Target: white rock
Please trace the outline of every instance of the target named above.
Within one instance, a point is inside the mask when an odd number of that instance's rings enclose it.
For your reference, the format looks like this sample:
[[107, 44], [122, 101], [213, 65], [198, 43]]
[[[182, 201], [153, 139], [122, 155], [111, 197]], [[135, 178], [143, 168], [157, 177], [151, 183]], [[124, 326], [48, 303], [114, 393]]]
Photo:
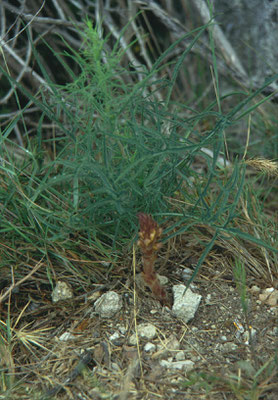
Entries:
[[66, 341], [75, 339], [75, 336], [69, 332], [64, 332], [59, 338], [60, 341]]
[[155, 344], [154, 344], [150, 342], [148, 342], [144, 347], [144, 351], [148, 353], [153, 353], [156, 349], [156, 348]]
[[59, 301], [69, 299], [73, 297], [73, 292], [70, 286], [70, 285], [65, 282], [62, 281], [58, 281], [52, 293], [52, 299], [53, 303], [55, 303]]
[[191, 278], [193, 272], [192, 269], [188, 268], [189, 267], [184, 267], [182, 270], [181, 277], [182, 275], [182, 279], [186, 282]]
[[164, 286], [168, 284], [169, 280], [166, 276], [157, 274], [157, 277], [161, 285]]
[[153, 325], [148, 323], [144, 323], [139, 325], [138, 326], [138, 335], [142, 338], [150, 340], [154, 338], [155, 338], [156, 334], [156, 327]]
[[109, 338], [109, 340], [113, 342], [114, 341], [118, 339], [119, 339], [120, 336], [119, 331], [118, 333], [117, 331], [113, 333]]
[[266, 288], [264, 291], [264, 292], [270, 294], [268, 293], [272, 293], [275, 289], [272, 287], [268, 287], [270, 288]]
[[122, 306], [122, 300], [120, 296], [115, 292], [113, 291], [109, 291], [101, 296], [95, 303], [95, 309], [98, 314], [103, 318], [110, 318], [114, 316], [117, 312], [119, 312]]
[[182, 320], [186, 323], [193, 319], [196, 312], [199, 306], [202, 296], [193, 292], [189, 287], [185, 293], [186, 285], [174, 285], [173, 288], [174, 298], [174, 302], [172, 310], [175, 316]]
[[276, 306], [278, 303], [278, 290], [273, 288], [266, 288], [263, 292], [263, 293], [259, 295], [259, 299], [272, 307]]
[[[138, 337], [141, 338], [150, 340], [156, 337], [156, 328], [154, 325], [147, 323], [141, 323], [143, 324], [139, 324], [137, 330]], [[135, 333], [130, 336], [128, 341], [130, 345], [135, 345], [137, 342], [137, 338]]]
[[170, 362], [166, 360], [161, 360], [160, 363], [161, 366], [172, 370], [182, 370], [187, 372], [193, 369], [194, 367], [194, 362], [193, 362], [190, 360], [178, 361], [174, 362]]
[[137, 338], [136, 334], [132, 334], [129, 338], [128, 343], [131, 345], [136, 345], [137, 343]]
[[176, 353], [175, 357], [176, 361], [184, 361], [185, 359], [185, 353], [184, 351], [180, 351]]
[[211, 302], [212, 295], [210, 294], [209, 293], [205, 299], [206, 304], [208, 304], [208, 306]]
[[123, 335], [127, 332], [127, 328], [123, 326], [119, 326], [118, 328], [121, 334]]
[[251, 292], [255, 293], [259, 293], [261, 289], [256, 285], [253, 285], [250, 290]]

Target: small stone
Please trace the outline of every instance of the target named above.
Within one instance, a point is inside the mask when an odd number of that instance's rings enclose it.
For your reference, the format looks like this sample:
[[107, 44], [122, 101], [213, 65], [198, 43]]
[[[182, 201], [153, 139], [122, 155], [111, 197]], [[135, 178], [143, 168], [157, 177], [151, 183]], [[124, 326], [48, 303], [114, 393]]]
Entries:
[[175, 357], [176, 361], [184, 361], [185, 359], [185, 353], [184, 351], [180, 351], [176, 353]]
[[164, 286], [168, 284], [169, 280], [166, 276], [161, 275], [157, 274], [157, 277], [161, 285]]
[[266, 288], [259, 296], [260, 301], [264, 302], [270, 306], [273, 307], [277, 305], [278, 301], [278, 290], [273, 288]]
[[123, 335], [127, 332], [127, 328], [126, 328], [123, 326], [119, 326], [118, 328], [121, 334]]
[[144, 351], [147, 353], [153, 353], [156, 349], [156, 348], [155, 344], [148, 342], [144, 347]]
[[268, 288], [267, 287], [264, 291], [264, 292], [269, 294], [273, 292], [275, 289], [272, 287]]
[[267, 299], [267, 304], [271, 306], [272, 307], [276, 306], [278, 302], [278, 292], [276, 289], [275, 292], [274, 292], [270, 295], [268, 301]]
[[194, 368], [194, 362], [193, 362], [190, 360], [178, 361], [174, 362], [170, 362], [166, 360], [161, 360], [160, 363], [161, 366], [168, 369], [173, 370], [182, 370], [188, 372]]
[[120, 336], [119, 331], [118, 333], [117, 331], [113, 333], [109, 338], [109, 340], [113, 342], [114, 341], [120, 338]]
[[132, 334], [129, 338], [128, 343], [131, 345], [136, 345], [137, 343], [137, 338], [136, 334]]
[[75, 339], [75, 336], [69, 332], [64, 332], [59, 338], [60, 341], [67, 341]]
[[184, 285], [174, 285], [173, 289], [174, 297], [174, 302], [172, 310], [175, 316], [187, 323], [194, 318], [194, 316], [199, 306], [202, 296], [191, 291], [189, 287], [185, 292], [186, 286]]
[[226, 342], [227, 341], [227, 337], [224, 335], [223, 335], [220, 337], [221, 341]]
[[264, 302], [269, 296], [267, 293], [263, 293], [259, 295], [259, 297], [260, 301]]
[[52, 293], [52, 299], [53, 303], [57, 303], [56, 302], [69, 299], [73, 297], [73, 292], [71, 286], [65, 282], [61, 281], [58, 281]]
[[[157, 333], [156, 332], [156, 327], [153, 325], [148, 323], [144, 323], [139, 325], [138, 324], [137, 334], [138, 332], [138, 337], [141, 338], [150, 340], [155, 338]], [[137, 337], [135, 333], [129, 337], [129, 344], [133, 345], [137, 344]]]
[[185, 266], [182, 270], [181, 276], [183, 280], [183, 281], [187, 282], [191, 277], [193, 272], [190, 268], [186, 267]]
[[138, 335], [142, 338], [150, 340], [155, 338], [156, 334], [156, 328], [154, 325], [147, 323], [143, 323], [138, 326]]
[[261, 289], [256, 285], [253, 285], [250, 290], [252, 293], [256, 293], [260, 292]]
[[211, 302], [211, 298], [212, 298], [211, 294], [209, 294], [207, 295], [205, 300], [206, 304], [210, 304]]
[[122, 300], [120, 296], [115, 292], [113, 291], [109, 291], [101, 296], [95, 303], [95, 308], [96, 312], [100, 315], [101, 318], [110, 318], [114, 316], [115, 314], [119, 312], [122, 306]]

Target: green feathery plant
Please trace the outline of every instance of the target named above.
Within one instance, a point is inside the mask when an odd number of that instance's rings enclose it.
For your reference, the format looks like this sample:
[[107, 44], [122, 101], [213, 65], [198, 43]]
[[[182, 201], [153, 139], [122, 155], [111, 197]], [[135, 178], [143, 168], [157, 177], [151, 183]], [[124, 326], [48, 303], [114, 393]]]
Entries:
[[[23, 91], [41, 110], [41, 117], [36, 138], [28, 139], [26, 149], [20, 149], [23, 156], [18, 162], [10, 150], [16, 147], [9, 139], [9, 135], [16, 122], [21, 119], [24, 128], [24, 108], [1, 135], [1, 151], [3, 180], [1, 198], [3, 223], [0, 232], [11, 238], [18, 234], [23, 242], [30, 243], [41, 253], [46, 254], [46, 249], [54, 243], [63, 243], [74, 233], [81, 235], [100, 249], [118, 249], [129, 240], [137, 225], [136, 214], [141, 211], [157, 215], [158, 220], [170, 219], [173, 223], [164, 231], [167, 235], [164, 240], [183, 233], [195, 225], [206, 224], [213, 228], [215, 234], [206, 246], [197, 266], [196, 273], [217, 238], [222, 232], [256, 242], [273, 250], [272, 246], [234, 227], [233, 221], [239, 214], [239, 201], [243, 192], [245, 167], [242, 163], [235, 162], [232, 170], [220, 167], [218, 162], [220, 155], [225, 161], [224, 132], [227, 127], [236, 123], [254, 110], [262, 101], [254, 105], [254, 99], [275, 77], [254, 93], [250, 94], [242, 92], [230, 94], [239, 100], [238, 105], [225, 115], [221, 111], [219, 93], [217, 100], [201, 112], [190, 110], [192, 115], [185, 118], [188, 106], [171, 102], [171, 94], [183, 61], [190, 49], [210, 24], [204, 25], [185, 36], [194, 38], [173, 67], [172, 77], [162, 78], [166, 57], [183, 38], [176, 42], [159, 57], [149, 72], [143, 65], [138, 72], [138, 67], [122, 68], [119, 63], [124, 55], [116, 42], [111, 51], [108, 47], [108, 38], [100, 39], [97, 28], [87, 21], [83, 47], [78, 53], [69, 47], [68, 54], [80, 68], [77, 74], [71, 71], [60, 55], [53, 53], [71, 74], [72, 82], [62, 87], [53, 85], [35, 50], [38, 63], [49, 86], [49, 97], [42, 90], [40, 98], [33, 95], [3, 71], [15, 89]], [[53, 122], [56, 126], [52, 137], [46, 138], [42, 130], [44, 120]], [[180, 211], [174, 208], [170, 200], [177, 196], [191, 206]], [[196, 125], [210, 119], [215, 126], [200, 135]], [[203, 159], [206, 169], [197, 172], [193, 165], [196, 157]], [[164, 93], [165, 101], [157, 100], [156, 92]], [[52, 157], [44, 150], [45, 146], [50, 146]], [[205, 152], [204, 148], [211, 150], [212, 156]]]

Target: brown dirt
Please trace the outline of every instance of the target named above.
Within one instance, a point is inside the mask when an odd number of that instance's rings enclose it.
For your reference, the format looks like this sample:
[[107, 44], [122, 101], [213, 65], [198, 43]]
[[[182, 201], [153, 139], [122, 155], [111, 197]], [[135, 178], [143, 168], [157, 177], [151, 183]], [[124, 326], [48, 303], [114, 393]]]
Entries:
[[[277, 344], [277, 308], [258, 302], [258, 294], [248, 291], [249, 305], [248, 322], [256, 331], [253, 345], [245, 344], [243, 334], [237, 334], [238, 330], [234, 323], [236, 318], [242, 323], [244, 330], [248, 330], [246, 319], [242, 312], [240, 300], [231, 272], [224, 256], [212, 252], [194, 283], [195, 290], [202, 295], [202, 301], [194, 319], [188, 325], [174, 317], [169, 309], [163, 308], [148, 292], [137, 287], [134, 294], [131, 263], [127, 262], [127, 267], [120, 267], [109, 284], [90, 286], [91, 293], [84, 294], [84, 289], [77, 286], [73, 288], [75, 295], [73, 299], [52, 305], [50, 285], [27, 281], [11, 298], [10, 303], [14, 333], [12, 353], [13, 361], [9, 360], [8, 352], [2, 359], [2, 366], [14, 371], [14, 382], [19, 384], [18, 389], [13, 391], [10, 398], [30, 399], [34, 392], [39, 400], [47, 393], [58, 399], [187, 399], [258, 399], [273, 400], [277, 394], [277, 376], [268, 366], [258, 376], [256, 385], [254, 376], [258, 369], [274, 357]], [[93, 310], [94, 299], [111, 288], [123, 297], [123, 308], [119, 314], [109, 319], [101, 319]], [[192, 267], [191, 260], [181, 256], [160, 260], [160, 273], [169, 277], [169, 288], [174, 284], [182, 282], [181, 273], [183, 267]], [[139, 324], [145, 322], [151, 323], [157, 328], [157, 335], [152, 341], [139, 338], [137, 344], [130, 344], [129, 339]], [[184, 350], [184, 359], [194, 361], [194, 369], [190, 372], [168, 369], [160, 365], [161, 360], [175, 361], [177, 354], [181, 355]], [[145, 352], [144, 347], [148, 341], [156, 345], [153, 353]], [[72, 339], [64, 341], [57, 339], [65, 332], [71, 332]], [[252, 277], [248, 277], [248, 288], [255, 284], [263, 288], [262, 283], [255, 282]], [[8, 299], [2, 307], [2, 322], [5, 318]], [[22, 338], [29, 336], [28, 348], [23, 345]], [[112, 341], [111, 337], [117, 331], [120, 337]], [[17, 325], [15, 321], [28, 303]], [[40, 347], [35, 344], [41, 336]], [[222, 260], [217, 268], [216, 260]]]

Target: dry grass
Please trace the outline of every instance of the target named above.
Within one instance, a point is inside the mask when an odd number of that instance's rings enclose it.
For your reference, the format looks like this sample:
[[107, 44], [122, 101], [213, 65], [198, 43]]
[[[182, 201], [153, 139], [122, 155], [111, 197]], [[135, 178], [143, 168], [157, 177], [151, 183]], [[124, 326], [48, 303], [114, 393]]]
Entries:
[[[78, 184], [73, 189], [66, 179], [57, 189], [46, 183], [48, 176], [57, 178], [62, 167], [58, 157], [61, 133], [69, 131], [76, 119], [81, 119], [76, 134], [89, 140], [86, 131], [90, 123], [94, 127], [101, 118], [101, 112], [85, 115], [96, 95], [80, 106], [80, 96], [72, 109], [61, 108], [60, 97], [54, 98], [50, 83], [62, 83], [65, 96], [67, 85], [80, 70], [78, 64], [71, 65], [63, 54], [64, 44], [57, 32], [71, 44], [73, 51], [82, 49], [80, 13], [68, 22], [61, 17], [69, 9], [65, 1], [52, 3], [55, 17], [48, 19], [49, 5], [44, 2], [40, 21], [33, 3], [33, 16], [5, 2], [3, 14], [12, 28], [8, 30], [3, 47], [3, 68], [11, 87], [2, 95], [1, 102], [9, 106], [9, 112], [1, 114], [6, 141], [1, 149], [0, 168], [1, 183], [0, 216], [6, 222], [1, 229], [0, 250], [1, 274], [0, 312], [0, 399], [97, 399], [258, 400], [274, 400], [277, 396], [277, 308], [258, 300], [258, 295], [251, 290], [252, 286], [277, 288], [278, 276], [277, 233], [277, 166], [275, 150], [267, 148], [267, 142], [252, 143], [252, 132], [262, 125], [268, 127], [267, 136], [270, 145], [276, 141], [275, 115], [276, 105], [272, 104], [270, 113], [263, 108], [261, 90], [259, 102], [254, 98], [236, 112], [248, 114], [259, 106], [260, 115], [249, 119], [247, 144], [236, 148], [236, 154], [244, 154], [242, 161], [237, 164], [229, 147], [229, 131], [225, 140], [230, 159], [226, 161], [224, 152], [216, 152], [218, 136], [210, 140], [221, 124], [228, 129], [233, 118], [233, 112], [244, 97], [242, 91], [234, 97], [222, 99], [227, 115], [219, 111], [221, 97], [217, 91], [217, 66], [222, 78], [236, 76], [243, 86], [246, 78], [232, 70], [218, 48], [213, 55], [206, 34], [193, 44], [192, 53], [186, 53], [199, 31], [179, 42], [180, 38], [195, 27], [193, 18], [188, 18], [189, 26], [184, 27], [172, 2], [129, 2], [124, 14], [119, 6], [114, 9], [98, 8], [100, 2], [96, 1], [88, 12], [91, 19], [98, 22], [103, 15], [103, 29], [111, 33], [110, 39], [105, 42], [106, 55], [110, 55], [117, 39], [125, 53], [122, 62], [126, 72], [122, 78], [125, 86], [134, 82], [140, 92], [146, 67], [150, 72], [164, 50], [163, 66], [152, 73], [150, 85], [143, 89], [145, 98], [152, 95], [149, 108], [144, 109], [148, 115], [148, 123], [136, 113], [132, 122], [123, 113], [116, 138], [119, 151], [115, 160], [127, 159], [126, 142], [119, 139], [133, 129], [141, 135], [162, 138], [160, 152], [168, 143], [164, 137], [175, 131], [177, 142], [185, 145], [192, 135], [192, 153], [188, 152], [179, 164], [186, 163], [179, 171], [183, 184], [172, 194], [162, 195], [166, 211], [155, 210], [165, 233], [163, 245], [158, 255], [157, 266], [159, 274], [167, 276], [169, 293], [174, 284], [183, 282], [182, 272], [186, 267], [195, 272], [194, 283], [203, 300], [194, 320], [187, 326], [159, 304], [149, 291], [136, 284], [136, 273], [142, 270], [138, 248], [132, 247], [136, 239], [136, 210], [129, 204], [130, 217], [124, 220], [121, 201], [115, 195], [118, 208], [101, 215], [99, 229], [105, 231], [112, 217], [119, 214], [126, 229], [121, 242], [109, 235], [94, 236], [95, 227], [86, 223], [94, 212], [83, 213], [83, 208], [74, 211], [75, 225], [65, 223], [73, 203], [78, 204]], [[113, 319], [103, 319], [95, 313], [94, 302], [102, 293], [114, 289], [123, 298], [123, 309]], [[160, 360], [174, 359], [180, 350], [184, 351], [186, 359], [194, 360], [194, 370], [189, 373], [163, 369]], [[243, 310], [233, 271], [236, 259], [245, 267], [247, 316]], [[144, 350], [146, 341], [138, 335], [138, 325], [143, 322], [153, 323], [158, 335], [151, 341], [157, 346], [153, 354]], [[64, 281], [73, 288], [73, 298], [53, 304], [52, 293], [57, 281]], [[249, 321], [256, 331], [256, 341], [252, 347], [236, 336], [235, 317], [248, 330]], [[177, 83], [168, 91], [166, 84], [158, 89], [158, 83], [166, 76], [169, 81], [176, 75]], [[100, 207], [104, 202], [94, 194], [85, 192], [84, 207], [98, 199]], [[248, 158], [249, 145], [270, 156]], [[106, 142], [101, 142], [97, 156], [98, 162], [106, 159]], [[48, 63], [49, 50], [41, 37], [56, 51], [53, 66]], [[39, 72], [39, 58], [33, 57], [41, 47], [41, 63], [47, 66], [47, 73]], [[158, 106], [164, 98], [170, 106], [168, 114]], [[223, 350], [223, 336], [236, 347]], [[154, 167], [146, 176], [156, 176], [158, 182], [161, 172]], [[186, 2], [182, 2], [182, 11], [194, 14]], [[211, 150], [199, 145], [205, 136]], [[141, 212], [149, 213], [149, 204], [143, 203]], [[129, 339], [135, 332], [137, 344], [130, 344]], [[178, 101], [183, 105], [182, 112], [175, 113]], [[168, 48], [175, 38], [179, 38], [177, 46]], [[177, 59], [182, 61], [180, 70], [175, 69]], [[121, 30], [129, 19], [130, 24], [123, 34]], [[60, 339], [63, 333], [70, 334], [68, 340]], [[120, 333], [117, 340], [110, 339], [115, 332]], [[28, 38], [28, 34], [34, 37], [34, 48]], [[211, 179], [211, 186], [206, 190], [208, 175]], [[246, 167], [244, 181], [239, 173]], [[136, 13], [140, 7], [141, 14], [136, 20]], [[214, 68], [212, 83], [210, 65]], [[21, 27], [21, 18], [28, 24]], [[21, 91], [14, 90], [16, 82]], [[32, 97], [40, 90], [40, 97]]]
[[[232, 334], [233, 318], [239, 315], [239, 298], [236, 294], [233, 276], [233, 260], [239, 257], [247, 268], [247, 291], [255, 284], [261, 288], [276, 284], [277, 272], [274, 256], [253, 244], [224, 234], [219, 237], [194, 282], [205, 299], [207, 294], [214, 293], [213, 303], [218, 310], [217, 304], [226, 304], [227, 309], [217, 316], [204, 302], [195, 320], [188, 327], [167, 313], [151, 295], [134, 286], [132, 280], [132, 258], [130, 254], [116, 263], [109, 276], [99, 271], [99, 279], [103, 285], [77, 280], [74, 274], [66, 274], [62, 265], [55, 265], [56, 276], [63, 279], [73, 287], [74, 297], [61, 303], [51, 304], [52, 289], [46, 275], [47, 263], [41, 260], [40, 268], [35, 268], [32, 275], [21, 284], [20, 290], [12, 291], [18, 287], [16, 282], [6, 289], [2, 301], [1, 327], [2, 335], [2, 389], [8, 399], [43, 399], [50, 395], [65, 399], [81, 396], [86, 399], [94, 398], [105, 399], [154, 399], [159, 398], [180, 399], [221, 399], [224, 393], [227, 399], [261, 399], [272, 399], [277, 386], [277, 366], [274, 360], [275, 341], [268, 335], [264, 337], [265, 326], [275, 328], [275, 308], [271, 314], [258, 309], [254, 297], [250, 319], [257, 332], [257, 342], [253, 350], [259, 365], [253, 365], [253, 356], [248, 347], [238, 343], [240, 352], [224, 355], [216, 350], [219, 345], [219, 337], [225, 333], [231, 341], [235, 341], [235, 330]], [[170, 280], [169, 286], [181, 280], [180, 270], [186, 267], [194, 268], [204, 245], [211, 239], [213, 232], [209, 227], [201, 224], [186, 234], [173, 238], [162, 249], [158, 260], [159, 274], [167, 275]], [[166, 345], [173, 333], [177, 337], [181, 349], [186, 350], [195, 361], [195, 370], [185, 376], [183, 372], [170, 372], [160, 367], [158, 360], [175, 356], [177, 350]], [[124, 298], [124, 308], [113, 320], [104, 320], [94, 313], [93, 300], [103, 292], [112, 288]], [[153, 342], [162, 348], [150, 356], [144, 350], [145, 341], [137, 336], [137, 346], [129, 345], [129, 338], [141, 321], [155, 324], [159, 334]], [[258, 227], [251, 220], [247, 210], [243, 209], [238, 219], [242, 230], [252, 234]], [[70, 252], [64, 258], [76, 268], [87, 258], [84, 245], [82, 258]], [[110, 341], [110, 336], [121, 327], [126, 332], [116, 341]], [[63, 341], [58, 338], [65, 332], [71, 333], [71, 339]], [[86, 260], [86, 267], [96, 269], [96, 262]], [[234, 357], [234, 364], [225, 364], [225, 357]], [[246, 360], [246, 364], [235, 366], [239, 360]], [[262, 305], [266, 312], [268, 305]]]

